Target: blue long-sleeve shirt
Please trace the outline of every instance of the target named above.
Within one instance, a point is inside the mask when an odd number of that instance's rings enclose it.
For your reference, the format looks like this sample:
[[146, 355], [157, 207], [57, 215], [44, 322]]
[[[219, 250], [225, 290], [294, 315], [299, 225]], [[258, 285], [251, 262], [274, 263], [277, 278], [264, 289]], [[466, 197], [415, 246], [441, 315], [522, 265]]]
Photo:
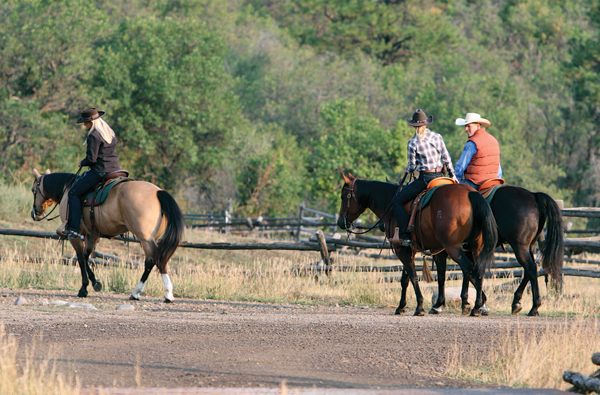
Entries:
[[[460, 157], [456, 163], [455, 171], [455, 175], [459, 180], [463, 179], [463, 174], [470, 162], [473, 157], [477, 152], [477, 148], [475, 143], [469, 140], [465, 145], [464, 149]], [[501, 164], [499, 164], [498, 174], [498, 178], [501, 178], [503, 174]]]

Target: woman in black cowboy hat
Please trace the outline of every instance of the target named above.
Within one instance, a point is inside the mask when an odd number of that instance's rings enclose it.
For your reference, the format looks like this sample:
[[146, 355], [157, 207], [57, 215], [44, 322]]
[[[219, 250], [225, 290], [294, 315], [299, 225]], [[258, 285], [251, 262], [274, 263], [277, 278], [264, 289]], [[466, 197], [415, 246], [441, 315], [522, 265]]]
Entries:
[[79, 230], [81, 215], [81, 197], [101, 181], [106, 174], [120, 169], [119, 159], [116, 153], [117, 138], [113, 130], [102, 118], [106, 113], [102, 111], [97, 111], [94, 107], [81, 112], [81, 116], [76, 123], [83, 123], [87, 131], [87, 138], [83, 145], [87, 145], [86, 157], [79, 162], [79, 167], [87, 166], [91, 169], [83, 174], [84, 175], [76, 181], [69, 191], [68, 196], [68, 221], [62, 235], [71, 239], [78, 238], [84, 239]]
[[415, 128], [415, 134], [408, 142], [408, 165], [404, 173], [411, 173], [415, 170], [419, 171], [419, 177], [398, 192], [392, 200], [392, 206], [397, 225], [391, 242], [395, 247], [410, 243], [411, 237], [409, 230], [407, 229], [409, 217], [403, 206], [418, 196], [427, 186], [430, 181], [443, 175], [443, 169], [445, 165], [449, 175], [454, 178], [451, 159], [441, 135], [430, 131], [427, 126], [433, 122], [433, 116], [427, 117], [423, 111], [419, 109], [413, 114], [412, 119], [407, 119], [407, 124]]

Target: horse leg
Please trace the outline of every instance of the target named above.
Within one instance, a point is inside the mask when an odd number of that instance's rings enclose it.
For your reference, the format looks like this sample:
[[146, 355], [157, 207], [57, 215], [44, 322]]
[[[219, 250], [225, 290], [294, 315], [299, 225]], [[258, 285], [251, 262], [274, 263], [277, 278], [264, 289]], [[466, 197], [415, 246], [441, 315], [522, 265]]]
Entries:
[[145, 268], [140, 281], [130, 296], [129, 300], [140, 300], [140, 294], [144, 291], [145, 283], [155, 264], [153, 259], [145, 258]]
[[409, 279], [413, 286], [415, 293], [417, 301], [417, 307], [414, 314], [416, 316], [423, 316], [425, 313], [423, 306], [424, 299], [419, 287], [418, 282], [418, 278], [414, 261], [414, 255], [411, 247], [402, 247], [396, 250], [397, 255], [402, 262], [405, 270]]
[[78, 297], [87, 297], [88, 295], [87, 287], [89, 283], [88, 273], [94, 273], [89, 268], [88, 263], [87, 256], [84, 250], [84, 242], [79, 239], [69, 240], [76, 252], [77, 258], [81, 273], [82, 281], [82, 285], [78, 293]]
[[401, 279], [401, 297], [399, 305], [395, 312], [395, 315], [401, 315], [405, 313], [406, 300], [407, 290], [409, 279], [406, 269], [403, 269]]
[[528, 282], [531, 282], [531, 288], [533, 303], [532, 308], [528, 314], [530, 316], [535, 316], [539, 315], [538, 310], [541, 305], [541, 300], [537, 278], [537, 266], [530, 250], [524, 247], [522, 248], [515, 249], [515, 256], [524, 268], [522, 281], [514, 295], [512, 306], [512, 314], [517, 314], [522, 310], [522, 306], [520, 302]]
[[166, 292], [164, 303], [172, 303], [174, 299], [173, 292], [173, 286], [166, 269], [166, 263], [162, 263], [156, 261], [158, 248], [156, 243], [153, 239], [145, 240], [139, 239], [146, 256], [145, 265], [145, 270], [139, 284], [133, 292], [130, 298], [139, 300], [139, 295], [143, 290], [147, 279], [154, 265], [157, 265], [162, 277]]
[[[485, 293], [482, 288], [481, 295], [482, 301], [482, 305], [480, 311], [481, 315], [486, 316], [490, 315], [489, 314], [490, 309], [486, 306], [487, 298], [486, 294]], [[474, 262], [474, 256], [472, 252], [473, 251], [467, 251], [465, 252], [467, 256], [471, 261], [472, 262]], [[465, 285], [464, 281], [464, 276], [463, 279], [463, 290], [467, 290], [467, 297], [468, 295], [468, 286], [469, 280]], [[469, 278], [471, 284], [477, 289], [477, 286], [475, 281], [473, 277]], [[462, 312], [466, 315], [467, 313]]]
[[[447, 247], [446, 250], [448, 254], [453, 260], [459, 264], [463, 273], [463, 281], [461, 295], [462, 304], [461, 306], [463, 315], [470, 313], [471, 316], [478, 316], [480, 313], [480, 309], [483, 305], [482, 301], [483, 299], [482, 284], [483, 282], [480, 275], [474, 271], [475, 267], [473, 263], [461, 248], [456, 246], [451, 247]], [[470, 281], [474, 283], [477, 293], [474, 309], [470, 310], [468, 300], [468, 284]]]
[[97, 280], [89, 262], [89, 258], [95, 247], [99, 239], [96, 235], [93, 240], [86, 239], [87, 246], [85, 250], [85, 259], [87, 263], [86, 267], [88, 276], [92, 284], [94, 291], [99, 292], [102, 290], [103, 286], [101, 282]]
[[437, 272], [438, 276], [438, 296], [435, 304], [434, 304], [428, 314], [438, 314], [442, 312], [442, 307], [445, 306], [445, 281], [446, 269], [447, 253], [444, 251], [432, 257], [436, 263]]

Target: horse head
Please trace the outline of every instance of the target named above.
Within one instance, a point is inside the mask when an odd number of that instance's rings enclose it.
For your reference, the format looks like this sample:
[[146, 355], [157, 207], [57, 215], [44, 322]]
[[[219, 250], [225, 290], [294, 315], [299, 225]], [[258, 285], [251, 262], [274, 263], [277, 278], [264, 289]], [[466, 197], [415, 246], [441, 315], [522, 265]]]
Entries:
[[44, 194], [43, 187], [43, 177], [48, 174], [50, 174], [50, 170], [48, 168], [42, 176], [35, 168], [33, 172], [35, 179], [33, 183], [31, 191], [32, 191], [34, 198], [33, 203], [33, 207], [31, 212], [31, 216], [34, 221], [40, 221], [46, 218], [44, 212], [56, 202], [53, 199], [48, 197]]
[[344, 180], [344, 184], [342, 188], [341, 200], [341, 204], [337, 223], [340, 228], [346, 230], [351, 228], [351, 224], [368, 208], [362, 206], [357, 199], [357, 192], [356, 188], [357, 180], [353, 175], [349, 173], [349, 176], [342, 174]]

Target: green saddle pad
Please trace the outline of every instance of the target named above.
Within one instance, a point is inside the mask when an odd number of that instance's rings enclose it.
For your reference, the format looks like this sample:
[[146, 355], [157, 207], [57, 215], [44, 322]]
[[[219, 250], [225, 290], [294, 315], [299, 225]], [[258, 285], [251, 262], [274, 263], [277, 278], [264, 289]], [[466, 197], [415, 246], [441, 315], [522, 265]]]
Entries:
[[443, 184], [445, 185], [440, 185], [432, 188], [428, 190], [427, 191], [423, 197], [421, 199], [421, 208], [424, 208], [429, 202], [435, 190], [442, 186], [447, 185], [451, 185], [449, 184]]
[[96, 206], [100, 205], [105, 202], [111, 189], [116, 185], [122, 182], [131, 180], [130, 178], [123, 177], [110, 180], [104, 183], [99, 184], [91, 191], [84, 195], [83, 206]]
[[498, 185], [494, 187], [490, 194], [486, 197], [486, 201], [489, 203], [487, 204], [491, 204], [492, 201], [496, 192], [502, 187], [505, 185]]

